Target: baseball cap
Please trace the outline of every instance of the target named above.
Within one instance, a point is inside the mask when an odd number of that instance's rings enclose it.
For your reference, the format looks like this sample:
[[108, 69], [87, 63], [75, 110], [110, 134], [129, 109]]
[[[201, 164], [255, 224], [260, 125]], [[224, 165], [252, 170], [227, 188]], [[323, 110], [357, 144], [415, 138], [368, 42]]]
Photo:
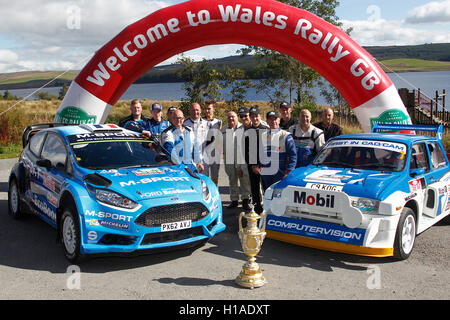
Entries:
[[151, 111], [156, 110], [162, 110], [162, 108], [161, 104], [157, 103], [153, 103], [151, 106]]
[[252, 114], [260, 114], [260, 111], [258, 107], [252, 107], [251, 109], [250, 107], [249, 113]]
[[279, 107], [280, 108], [289, 108], [289, 104], [286, 102], [282, 102]]
[[269, 111], [266, 115], [266, 119], [267, 119], [272, 116], [277, 116], [275, 117], [280, 118], [280, 116], [278, 112], [273, 110], [274, 111]]
[[239, 115], [244, 114], [250, 113], [249, 112], [249, 111], [246, 107], [242, 107], [238, 109], [238, 113]]
[[168, 110], [168, 112], [176, 111], [177, 109], [177, 107], [171, 106]]

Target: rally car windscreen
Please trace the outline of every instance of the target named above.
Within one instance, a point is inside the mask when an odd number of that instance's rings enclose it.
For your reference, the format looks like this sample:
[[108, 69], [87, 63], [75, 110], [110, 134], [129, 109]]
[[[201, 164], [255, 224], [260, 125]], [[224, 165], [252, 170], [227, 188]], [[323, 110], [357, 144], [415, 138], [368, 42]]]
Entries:
[[333, 140], [326, 144], [313, 162], [313, 165], [320, 166], [361, 169], [385, 171], [398, 172], [403, 170], [406, 162], [407, 146], [401, 143], [375, 140], [341, 139], [343, 140]]
[[75, 143], [71, 144], [72, 150], [77, 163], [82, 167], [95, 170], [141, 167], [163, 166], [174, 165], [170, 161], [168, 157], [156, 152], [153, 143], [145, 142], [141, 140], [126, 140], [116, 141], [96, 141], [85, 143]]

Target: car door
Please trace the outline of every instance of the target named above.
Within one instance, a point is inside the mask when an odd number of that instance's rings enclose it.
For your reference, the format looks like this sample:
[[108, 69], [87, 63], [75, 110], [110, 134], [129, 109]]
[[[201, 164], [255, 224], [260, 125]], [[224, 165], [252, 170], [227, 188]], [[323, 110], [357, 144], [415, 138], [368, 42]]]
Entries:
[[42, 218], [56, 227], [56, 209], [59, 199], [61, 187], [67, 177], [66, 173], [67, 153], [63, 140], [55, 133], [49, 132], [44, 142], [40, 156], [36, 163], [39, 168], [39, 176], [35, 183], [36, 184], [33, 190], [33, 197], [32, 201]]
[[448, 202], [448, 192], [447, 181], [442, 181], [441, 178], [444, 174], [448, 172], [448, 168], [443, 151], [439, 144], [434, 141], [428, 141], [426, 144], [430, 161], [430, 172], [426, 175], [427, 181], [427, 186], [425, 192], [424, 210], [423, 213], [428, 216], [433, 218], [449, 210], [447, 202]]

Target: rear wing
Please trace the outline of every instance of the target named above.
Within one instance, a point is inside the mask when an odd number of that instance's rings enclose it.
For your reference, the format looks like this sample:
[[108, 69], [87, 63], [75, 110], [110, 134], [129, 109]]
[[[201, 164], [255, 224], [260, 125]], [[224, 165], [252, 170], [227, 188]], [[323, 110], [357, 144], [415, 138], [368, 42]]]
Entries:
[[443, 125], [436, 126], [434, 125], [411, 125], [393, 124], [375, 123], [372, 129], [372, 133], [382, 132], [384, 133], [396, 131], [415, 131], [436, 132], [436, 138], [442, 141], [443, 135], [444, 130]]
[[27, 145], [31, 137], [37, 133], [38, 132], [44, 129], [62, 126], [74, 125], [73, 124], [61, 123], [47, 123], [45, 124], [38, 124], [27, 126], [24, 131], [22, 135], [22, 140], [23, 148]]

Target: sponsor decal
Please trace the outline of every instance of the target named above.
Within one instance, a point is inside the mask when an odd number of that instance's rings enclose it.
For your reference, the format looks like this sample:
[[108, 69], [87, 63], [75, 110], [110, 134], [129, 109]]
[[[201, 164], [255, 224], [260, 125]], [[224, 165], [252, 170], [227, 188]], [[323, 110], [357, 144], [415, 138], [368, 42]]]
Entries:
[[409, 116], [402, 111], [403, 110], [395, 109], [390, 109], [392, 110], [387, 110], [382, 113], [377, 117], [373, 118], [370, 119], [371, 126], [373, 127], [375, 123], [399, 124], [411, 124]]
[[411, 193], [416, 192], [422, 190], [422, 186], [421, 179], [417, 179], [409, 181], [409, 185], [410, 191]]
[[99, 212], [87, 210], [85, 212], [85, 216], [88, 217], [96, 217], [102, 219], [102, 218], [114, 220], [130, 222], [133, 217], [131, 216], [121, 214], [104, 212]]
[[91, 242], [96, 241], [98, 237], [97, 233], [94, 231], [89, 231], [87, 235], [88, 235], [88, 240]]
[[96, 121], [96, 116], [90, 115], [86, 112], [78, 107], [73, 106], [69, 106], [56, 113], [54, 121], [56, 123], [64, 123], [77, 125], [82, 124], [94, 124]]
[[165, 173], [161, 170], [157, 168], [143, 168], [141, 169], [132, 171], [135, 175], [139, 176], [146, 175], [152, 175], [163, 174]]
[[120, 182], [120, 186], [122, 187], [129, 186], [133, 186], [139, 184], [145, 184], [149, 183], [162, 181], [169, 182], [190, 181], [188, 177], [173, 177], [165, 176], [163, 177], [158, 177], [146, 178], [136, 181], [132, 180], [127, 182]]
[[43, 213], [53, 221], [56, 221], [56, 212], [52, 209], [44, 202], [40, 200], [36, 194], [35, 193], [31, 200], [34, 205]]
[[336, 196], [332, 195], [321, 196], [318, 192], [315, 196], [311, 195], [307, 195], [307, 193], [303, 191], [302, 192], [296, 191], [294, 191], [294, 197], [293, 201], [294, 203], [305, 204], [312, 206], [331, 208], [334, 208], [335, 201], [335, 197]]
[[371, 140], [354, 140], [351, 139], [347, 140], [339, 140], [331, 142], [327, 145], [327, 148], [346, 147], [368, 147], [403, 153], [407, 152], [406, 151], [406, 145], [399, 143], [383, 141]]
[[357, 245], [362, 245], [364, 240], [365, 229], [357, 228], [352, 229], [344, 226], [314, 221], [307, 220], [273, 216], [274, 215], [268, 215], [266, 225], [266, 229], [298, 235], [307, 237], [320, 239]]

